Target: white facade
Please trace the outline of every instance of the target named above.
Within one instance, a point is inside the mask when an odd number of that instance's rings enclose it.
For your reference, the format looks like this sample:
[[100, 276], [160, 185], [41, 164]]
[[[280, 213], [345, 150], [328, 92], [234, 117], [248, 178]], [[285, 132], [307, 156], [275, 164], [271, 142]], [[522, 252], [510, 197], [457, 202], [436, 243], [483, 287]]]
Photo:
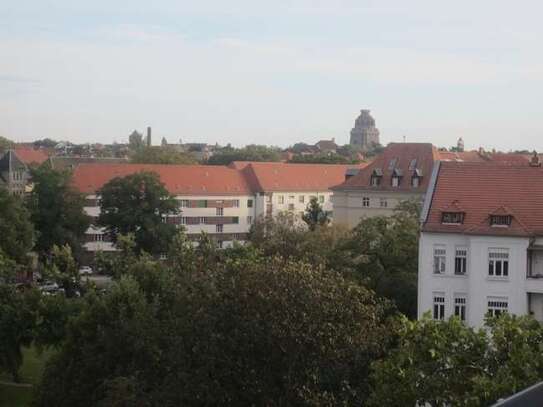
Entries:
[[482, 327], [486, 313], [506, 312], [518, 315], [533, 314], [536, 319], [543, 322], [543, 277], [543, 255], [543, 242], [532, 242], [526, 237], [473, 236], [457, 233], [438, 233], [422, 232], [419, 246], [418, 301], [418, 318], [428, 311], [435, 319], [446, 319], [454, 315], [465, 316], [466, 323], [475, 327]]

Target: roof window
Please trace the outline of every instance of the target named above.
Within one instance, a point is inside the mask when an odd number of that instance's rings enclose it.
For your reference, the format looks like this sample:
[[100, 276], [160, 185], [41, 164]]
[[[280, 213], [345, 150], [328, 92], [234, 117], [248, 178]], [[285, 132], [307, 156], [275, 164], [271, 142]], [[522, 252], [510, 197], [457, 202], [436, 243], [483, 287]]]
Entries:
[[417, 159], [415, 158], [416, 159], [412, 159], [409, 166], [409, 171], [411, 171], [415, 170], [415, 169], [417, 165]]
[[465, 214], [464, 212], [443, 212], [442, 215], [442, 224], [463, 224], [464, 220]]
[[511, 226], [512, 220], [512, 216], [510, 215], [491, 215], [490, 218], [490, 225], [496, 227], [507, 227]]
[[390, 160], [388, 169], [391, 170], [392, 170], [396, 167], [398, 160], [397, 158], [394, 158]]

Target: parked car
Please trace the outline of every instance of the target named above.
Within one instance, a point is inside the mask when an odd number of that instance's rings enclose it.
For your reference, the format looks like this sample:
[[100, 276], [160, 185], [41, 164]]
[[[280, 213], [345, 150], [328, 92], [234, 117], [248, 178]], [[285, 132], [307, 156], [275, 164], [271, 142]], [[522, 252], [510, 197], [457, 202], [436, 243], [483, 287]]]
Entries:
[[79, 269], [79, 274], [82, 275], [92, 275], [93, 271], [91, 267], [89, 266], [84, 266]]
[[45, 292], [52, 292], [57, 291], [59, 290], [59, 286], [56, 282], [48, 281], [43, 281], [38, 287], [40, 291]]

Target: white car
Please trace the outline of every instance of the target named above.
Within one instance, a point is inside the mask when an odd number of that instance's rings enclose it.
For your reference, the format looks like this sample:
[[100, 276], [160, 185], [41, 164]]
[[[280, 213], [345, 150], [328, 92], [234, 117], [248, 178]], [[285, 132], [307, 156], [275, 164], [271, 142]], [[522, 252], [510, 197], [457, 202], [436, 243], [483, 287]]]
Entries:
[[55, 282], [50, 281], [46, 281], [39, 285], [39, 290], [43, 292], [51, 292], [59, 290], [59, 287], [57, 283]]
[[87, 266], [84, 266], [79, 269], [79, 274], [82, 275], [92, 275], [93, 271], [91, 267]]

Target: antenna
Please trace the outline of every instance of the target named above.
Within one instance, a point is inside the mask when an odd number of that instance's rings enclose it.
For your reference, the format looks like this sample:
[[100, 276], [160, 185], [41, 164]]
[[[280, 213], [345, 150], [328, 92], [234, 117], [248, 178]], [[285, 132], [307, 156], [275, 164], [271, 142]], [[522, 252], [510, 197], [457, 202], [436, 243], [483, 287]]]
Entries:
[[406, 143], [406, 137], [407, 136], [403, 135], [403, 143]]

